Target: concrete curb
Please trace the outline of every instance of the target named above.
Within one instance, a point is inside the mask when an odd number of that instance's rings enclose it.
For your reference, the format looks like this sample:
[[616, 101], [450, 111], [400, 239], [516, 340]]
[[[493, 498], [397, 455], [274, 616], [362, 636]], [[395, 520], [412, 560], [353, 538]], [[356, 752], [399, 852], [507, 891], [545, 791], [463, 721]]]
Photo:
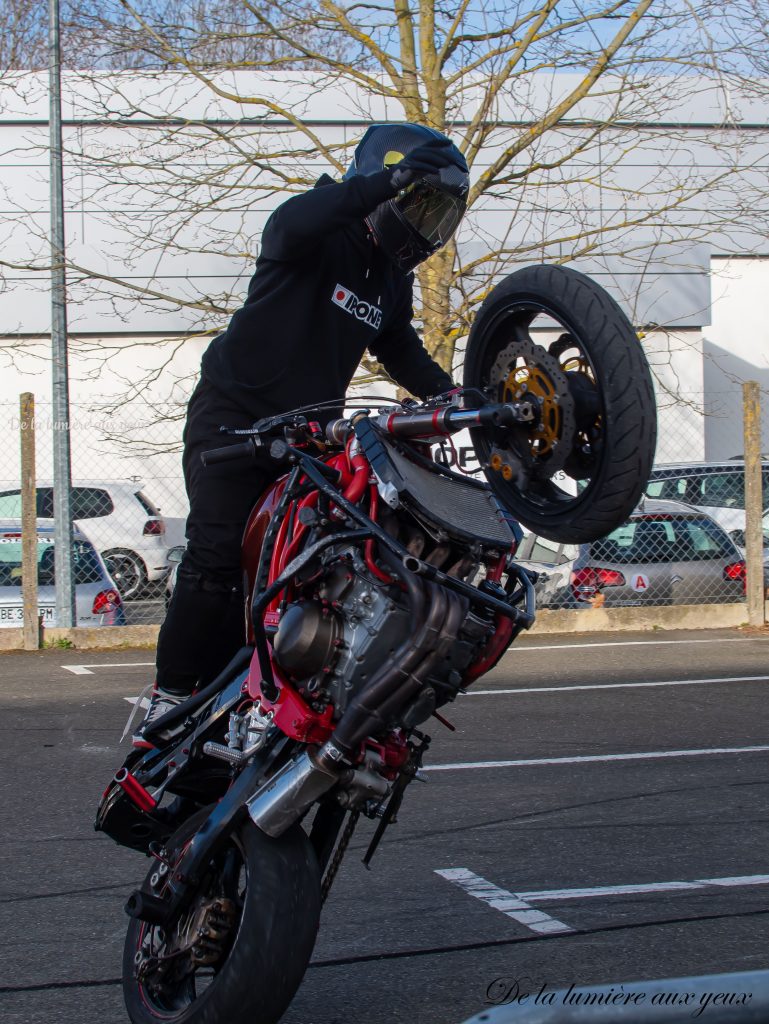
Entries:
[[[50, 628], [42, 630], [41, 647], [57, 647], [87, 650], [105, 650], [132, 647], [155, 647], [160, 625], [135, 625], [133, 626], [92, 628], [87, 627], [61, 628]], [[23, 650], [23, 631], [19, 628], [0, 629], [0, 652], [16, 651]]]
[[[733, 628], [747, 624], [748, 616], [746, 603], [740, 603], [720, 605], [694, 605], [611, 608], [589, 608], [577, 610], [539, 610], [535, 624], [530, 633], [534, 635], [659, 630], [680, 630]], [[42, 644], [48, 647], [67, 647], [84, 650], [105, 650], [132, 647], [155, 647], [160, 625], [136, 625], [122, 627], [45, 629]], [[23, 650], [23, 633], [20, 628], [0, 629], [0, 652]]]
[[530, 634], [572, 633], [615, 631], [678, 630], [733, 628], [748, 623], [747, 605], [741, 602], [732, 604], [624, 607], [618, 608], [587, 608], [583, 610], [557, 610], [545, 609], [538, 611], [535, 625], [530, 629]]

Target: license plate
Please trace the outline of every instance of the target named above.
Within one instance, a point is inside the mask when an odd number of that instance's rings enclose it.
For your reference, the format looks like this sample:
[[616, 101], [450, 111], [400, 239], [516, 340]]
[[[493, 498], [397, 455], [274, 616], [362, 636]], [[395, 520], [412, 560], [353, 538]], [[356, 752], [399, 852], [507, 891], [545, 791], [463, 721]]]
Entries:
[[[0, 606], [0, 624], [6, 624], [11, 625], [23, 624], [24, 616], [24, 612], [23, 607], [19, 606], [5, 607]], [[54, 621], [55, 613], [55, 608], [52, 606], [45, 606], [38, 609], [38, 613], [42, 618], [43, 624], [50, 624]]]

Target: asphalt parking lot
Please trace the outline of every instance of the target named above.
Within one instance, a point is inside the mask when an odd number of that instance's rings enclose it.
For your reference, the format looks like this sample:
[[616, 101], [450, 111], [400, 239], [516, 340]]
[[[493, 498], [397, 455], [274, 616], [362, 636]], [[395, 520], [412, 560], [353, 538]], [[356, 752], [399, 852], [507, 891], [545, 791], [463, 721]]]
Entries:
[[[452, 735], [435, 722], [427, 785], [412, 784], [401, 814], [367, 872], [360, 863], [372, 825], [361, 825], [327, 904], [312, 965], [284, 1021], [288, 1024], [456, 1024], [517, 988], [521, 991], [769, 967], [765, 936], [769, 914], [769, 635], [724, 631], [526, 638], [446, 713], [458, 730]], [[17, 1024], [118, 1024], [126, 1020], [119, 983], [125, 896], [142, 876], [146, 862], [92, 831], [93, 813], [101, 791], [122, 758], [118, 742], [133, 696], [151, 679], [151, 652], [48, 652], [0, 655], [2, 837], [0, 841], [0, 1021]], [[714, 1009], [697, 1018], [718, 1022]]]

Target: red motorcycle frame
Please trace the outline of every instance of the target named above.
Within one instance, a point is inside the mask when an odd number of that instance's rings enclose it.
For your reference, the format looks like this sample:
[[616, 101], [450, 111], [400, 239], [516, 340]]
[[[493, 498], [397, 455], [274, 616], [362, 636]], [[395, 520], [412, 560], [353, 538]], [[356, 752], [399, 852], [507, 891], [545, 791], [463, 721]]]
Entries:
[[[247, 686], [248, 695], [274, 716], [273, 721], [284, 734], [299, 742], [317, 744], [325, 742], [333, 733], [333, 708], [329, 705], [322, 714], [312, 710], [296, 691], [288, 677], [281, 670], [270, 653], [271, 670], [279, 690], [277, 696], [264, 694], [259, 652], [255, 650]], [[337, 486], [345, 502], [359, 507], [373, 523], [377, 524], [380, 499], [372, 468], [365, 454], [356, 447], [352, 436], [347, 441], [343, 452], [327, 456], [324, 463], [339, 476]], [[288, 478], [282, 478], [268, 489], [253, 509], [244, 533], [243, 550], [243, 566], [251, 606], [256, 592], [259, 561], [268, 530], [287, 486]], [[321, 491], [314, 490], [303, 498], [293, 500], [282, 516], [270, 559], [266, 587], [271, 587], [301, 549], [310, 528], [298, 518], [301, 510], [316, 508]], [[516, 620], [508, 615], [498, 615], [496, 628], [483, 653], [465, 673], [465, 682], [469, 683], [489, 671], [496, 663], [512, 641]], [[276, 629], [280, 620], [279, 607], [282, 600], [291, 600], [291, 583], [271, 600], [263, 614], [265, 627]], [[378, 565], [374, 556], [374, 539], [368, 539], [365, 545], [365, 562], [373, 576], [385, 583], [393, 583], [393, 578]], [[487, 571], [487, 579], [500, 582], [508, 556], [513, 556], [517, 544], [515, 540]], [[431, 414], [427, 425], [410, 416], [409, 427], [424, 441], [423, 429], [436, 430], [436, 422], [447, 410], [439, 409]], [[384, 745], [385, 763], [398, 768], [405, 758], [402, 742], [396, 737], [392, 748]], [[256, 645], [254, 618], [250, 615], [247, 619], [247, 642]], [[396, 412], [387, 415], [387, 428], [396, 428], [403, 422]], [[450, 432], [445, 424], [440, 433], [432, 435], [435, 440]], [[462, 417], [462, 426], [470, 417]]]

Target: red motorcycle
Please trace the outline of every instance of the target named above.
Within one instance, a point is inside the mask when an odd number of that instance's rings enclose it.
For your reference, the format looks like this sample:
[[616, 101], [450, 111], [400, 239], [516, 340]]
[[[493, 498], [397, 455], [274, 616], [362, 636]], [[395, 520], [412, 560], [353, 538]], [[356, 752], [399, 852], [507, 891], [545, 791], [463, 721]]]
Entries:
[[[302, 409], [256, 423], [241, 442], [206, 454], [204, 462], [246, 459], [265, 451], [288, 470], [257, 502], [246, 529], [243, 546], [247, 628], [245, 645], [219, 677], [156, 723], [156, 731], [183, 722], [183, 734], [149, 752], [133, 751], [110, 783], [98, 809], [96, 828], [153, 859], [145, 881], [129, 898], [123, 976], [126, 1005], [133, 1024], [271, 1023], [279, 1020], [301, 982], [314, 946], [321, 909], [361, 814], [377, 822], [364, 861], [368, 865], [431, 743], [423, 723], [444, 720], [439, 709], [495, 665], [518, 634], [534, 622], [534, 579], [512, 560], [520, 532], [516, 520], [550, 538], [577, 543], [604, 535], [626, 519], [643, 490], [651, 466], [656, 428], [650, 373], [637, 336], [617, 305], [587, 277], [561, 267], [532, 267], [513, 274], [492, 291], [476, 317], [468, 342], [463, 389], [449, 399], [360, 410], [321, 429]], [[434, 452], [468, 427], [488, 483], [452, 472]]]

